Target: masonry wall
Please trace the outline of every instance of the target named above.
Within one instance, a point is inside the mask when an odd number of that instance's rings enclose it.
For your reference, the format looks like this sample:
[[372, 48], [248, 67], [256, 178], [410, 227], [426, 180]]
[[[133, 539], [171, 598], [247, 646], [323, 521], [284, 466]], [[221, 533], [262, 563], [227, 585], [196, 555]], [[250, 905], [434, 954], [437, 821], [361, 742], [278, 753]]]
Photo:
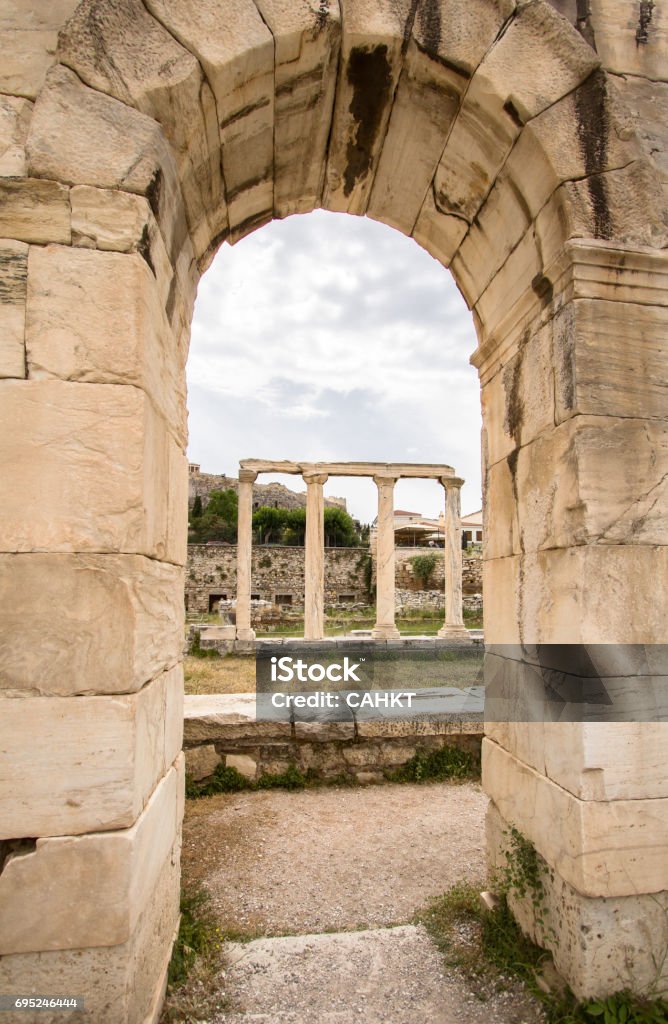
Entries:
[[[236, 592], [236, 544], [189, 545], [186, 575], [185, 594], [188, 611], [202, 613], [209, 611], [211, 604], [218, 599], [234, 599]], [[274, 545], [254, 545], [252, 561], [252, 594], [266, 601], [302, 606], [304, 590], [304, 551], [302, 547]], [[367, 580], [369, 549], [365, 548], [325, 548], [325, 600], [328, 605], [343, 603], [368, 603]], [[395, 579], [398, 592], [413, 591], [423, 593], [438, 592], [437, 596], [444, 593], [444, 565], [442, 552], [424, 548], [397, 549]], [[465, 598], [482, 595], [482, 559], [466, 557], [463, 561], [463, 582]], [[438, 559], [428, 587], [422, 588], [414, 577], [410, 563], [413, 556], [435, 552]]]

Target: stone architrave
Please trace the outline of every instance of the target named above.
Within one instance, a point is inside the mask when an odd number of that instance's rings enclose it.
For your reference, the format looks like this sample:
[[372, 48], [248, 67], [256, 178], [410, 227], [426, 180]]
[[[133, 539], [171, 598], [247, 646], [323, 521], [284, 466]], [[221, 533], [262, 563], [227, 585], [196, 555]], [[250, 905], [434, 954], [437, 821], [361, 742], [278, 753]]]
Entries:
[[236, 639], [246, 641], [255, 639], [255, 633], [251, 626], [251, 611], [250, 606], [251, 584], [253, 483], [258, 475], [253, 470], [239, 469], [238, 503], [237, 574], [236, 631]]
[[398, 638], [400, 634], [395, 624], [395, 547], [393, 495], [396, 476], [374, 476], [378, 491], [377, 548], [377, 578], [376, 623], [371, 635], [375, 639], [387, 639]]
[[469, 635], [463, 623], [462, 594], [462, 568], [460, 496], [463, 479], [442, 476], [441, 482], [445, 490], [445, 545], [444, 549], [445, 569], [445, 623], [438, 633], [440, 638], [459, 640], [469, 640]]
[[304, 473], [304, 480], [307, 485], [305, 546], [305, 573], [304, 638], [308, 640], [322, 639], [324, 635], [324, 507], [323, 486], [329, 477], [326, 473]]

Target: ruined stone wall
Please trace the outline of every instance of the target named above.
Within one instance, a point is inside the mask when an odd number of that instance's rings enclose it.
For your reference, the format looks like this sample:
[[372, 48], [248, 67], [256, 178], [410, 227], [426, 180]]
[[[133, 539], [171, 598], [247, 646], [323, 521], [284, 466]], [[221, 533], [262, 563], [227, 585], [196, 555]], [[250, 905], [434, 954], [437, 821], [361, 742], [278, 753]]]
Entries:
[[[189, 545], [185, 585], [188, 612], [207, 613], [211, 598], [235, 599], [237, 545], [217, 544]], [[277, 597], [290, 595], [292, 606], [303, 607], [304, 583], [304, 549], [300, 547], [275, 545], [254, 545], [252, 559], [252, 594], [263, 600], [275, 602]], [[367, 602], [366, 577], [369, 548], [325, 548], [325, 604]], [[397, 549], [395, 581], [399, 590], [418, 592], [436, 591], [442, 596], [444, 591], [443, 552], [425, 548]], [[482, 596], [482, 560], [478, 558], [463, 558], [464, 607], [478, 608], [481, 602], [468, 599]], [[432, 577], [426, 589], [421, 586], [412, 573], [410, 559], [417, 555], [436, 553], [438, 560]], [[425, 602], [413, 601], [411, 607]]]
[[[205, 612], [209, 610], [209, 598], [211, 594], [224, 595], [228, 600], [236, 597], [236, 545], [189, 545], [185, 589], [188, 611]], [[252, 594], [263, 600], [275, 602], [277, 597], [290, 595], [294, 606], [303, 606], [304, 584], [304, 547], [277, 545], [254, 545], [252, 556]], [[366, 600], [364, 569], [368, 556], [368, 548], [325, 548], [325, 599], [327, 604], [337, 604], [342, 596], [347, 596], [356, 602]]]
[[[395, 548], [395, 581], [397, 589], [418, 590], [428, 589], [441, 592], [445, 590], [443, 550], [428, 548], [400, 548]], [[482, 594], [482, 580], [483, 562], [481, 557], [475, 556], [464, 556], [462, 560], [462, 582], [464, 595]], [[435, 554], [437, 559], [434, 569], [428, 583], [428, 587], [424, 588], [415, 575], [411, 560], [416, 556]]]

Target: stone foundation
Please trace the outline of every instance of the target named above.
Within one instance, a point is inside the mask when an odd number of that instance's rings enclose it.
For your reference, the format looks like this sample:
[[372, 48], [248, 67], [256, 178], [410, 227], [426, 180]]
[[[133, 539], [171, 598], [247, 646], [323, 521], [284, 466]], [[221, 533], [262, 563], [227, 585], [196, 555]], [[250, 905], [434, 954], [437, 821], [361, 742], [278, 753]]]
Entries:
[[314, 771], [324, 779], [345, 775], [364, 783], [383, 780], [383, 770], [402, 766], [419, 751], [427, 752], [447, 746], [455, 746], [479, 757], [482, 738], [482, 724], [478, 722], [413, 720], [397, 721], [306, 723], [255, 721], [255, 697], [251, 694], [186, 696], [185, 702], [184, 745], [187, 771], [200, 781], [212, 774], [219, 763], [235, 767], [252, 780], [264, 774], [281, 774], [294, 764], [301, 772]]
[[[668, 963], [665, 958], [668, 947], [668, 890], [639, 895], [611, 897], [594, 897], [581, 893], [564, 879], [556, 868], [547, 868], [544, 876], [545, 898], [540, 908], [544, 921], [538, 924], [530, 896], [520, 899], [511, 895], [510, 905], [523, 930], [541, 946], [550, 950], [558, 970], [579, 998], [601, 996], [628, 988], [651, 995], [664, 991], [668, 982]], [[486, 824], [488, 863], [492, 873], [506, 864], [506, 855], [509, 845], [509, 822], [500, 813], [494, 802], [490, 800]]]

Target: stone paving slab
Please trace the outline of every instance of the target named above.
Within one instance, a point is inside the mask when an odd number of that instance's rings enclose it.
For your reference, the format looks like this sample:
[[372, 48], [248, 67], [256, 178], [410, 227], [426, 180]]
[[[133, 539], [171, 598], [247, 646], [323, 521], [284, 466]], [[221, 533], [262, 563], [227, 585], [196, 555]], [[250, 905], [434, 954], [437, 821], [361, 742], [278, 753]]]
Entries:
[[443, 959], [422, 926], [405, 925], [396, 927], [334, 934], [317, 934], [261, 939], [245, 944], [229, 944], [226, 951], [225, 989], [232, 1008], [217, 1017], [214, 1024], [354, 1024], [355, 1020], [363, 1024], [491, 1024], [496, 1021], [533, 1024], [543, 1017], [517, 992], [500, 999], [496, 993], [491, 1003], [481, 1000], [459, 976], [445, 970]]

